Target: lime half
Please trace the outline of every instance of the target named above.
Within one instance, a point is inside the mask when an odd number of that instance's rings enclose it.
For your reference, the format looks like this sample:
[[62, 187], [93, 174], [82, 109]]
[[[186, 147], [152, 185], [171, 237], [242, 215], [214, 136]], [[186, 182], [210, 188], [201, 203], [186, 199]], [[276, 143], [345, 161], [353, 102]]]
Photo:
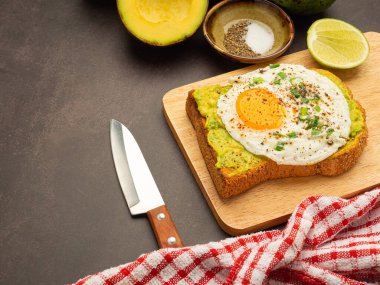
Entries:
[[340, 20], [328, 18], [315, 21], [310, 27], [307, 34], [307, 45], [310, 52], [314, 59], [323, 65], [334, 68], [342, 69], [353, 68], [363, 63], [367, 58], [369, 54], [369, 44], [362, 32], [350, 24]]

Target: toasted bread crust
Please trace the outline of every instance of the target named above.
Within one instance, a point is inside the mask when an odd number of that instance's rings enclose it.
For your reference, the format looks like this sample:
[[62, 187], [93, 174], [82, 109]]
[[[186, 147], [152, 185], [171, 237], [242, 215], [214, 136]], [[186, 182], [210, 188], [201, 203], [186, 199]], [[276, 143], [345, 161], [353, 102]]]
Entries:
[[[246, 172], [247, 173], [231, 176], [227, 176], [228, 169], [219, 169], [215, 167], [217, 160], [217, 155], [213, 148], [208, 143], [207, 137], [208, 131], [205, 125], [206, 120], [200, 113], [193, 95], [194, 90], [191, 90], [188, 95], [186, 103], [186, 111], [195, 130], [200, 149], [211, 177], [219, 194], [223, 198], [228, 198], [248, 190], [254, 186], [262, 182], [273, 179], [291, 177], [297, 177], [317, 175], [334, 176], [341, 174], [353, 167], [362, 153], [367, 141], [368, 132], [366, 124], [364, 130], [358, 134], [355, 144], [350, 149], [340, 151], [325, 160], [313, 165], [280, 165], [269, 159], [262, 162]], [[355, 100], [362, 112], [365, 121], [365, 112], [361, 105]], [[352, 99], [352, 94], [348, 87], [343, 84], [348, 91]]]

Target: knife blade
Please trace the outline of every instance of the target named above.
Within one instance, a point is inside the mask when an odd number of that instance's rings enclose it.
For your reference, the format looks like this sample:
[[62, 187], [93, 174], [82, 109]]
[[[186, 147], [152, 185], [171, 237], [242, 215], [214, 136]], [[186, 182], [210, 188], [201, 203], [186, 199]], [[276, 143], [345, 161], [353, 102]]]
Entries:
[[132, 134], [123, 124], [116, 120], [112, 119], [110, 123], [110, 131], [111, 147], [115, 166], [120, 185], [130, 211], [131, 215], [147, 214], [149, 220], [157, 240], [158, 245], [163, 248], [166, 247], [183, 247], [182, 240], [179, 235], [172, 218], [164, 202], [157, 186], [147, 164], [141, 151], [137, 143]]

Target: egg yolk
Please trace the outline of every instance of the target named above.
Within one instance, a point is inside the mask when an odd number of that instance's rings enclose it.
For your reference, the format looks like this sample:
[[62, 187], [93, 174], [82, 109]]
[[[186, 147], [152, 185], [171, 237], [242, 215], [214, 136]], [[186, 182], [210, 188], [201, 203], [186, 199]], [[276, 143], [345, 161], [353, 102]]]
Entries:
[[259, 88], [252, 88], [240, 93], [237, 99], [236, 104], [236, 108], [238, 115], [245, 125], [251, 128], [258, 130], [276, 129], [280, 127], [285, 116], [285, 110], [279, 99], [271, 92], [265, 89]]

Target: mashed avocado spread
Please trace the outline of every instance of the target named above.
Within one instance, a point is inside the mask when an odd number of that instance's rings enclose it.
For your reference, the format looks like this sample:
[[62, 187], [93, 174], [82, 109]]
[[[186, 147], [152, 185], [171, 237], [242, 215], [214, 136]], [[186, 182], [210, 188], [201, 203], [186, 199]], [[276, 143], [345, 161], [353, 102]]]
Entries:
[[[232, 138], [226, 130], [223, 123], [217, 113], [217, 104], [219, 97], [223, 94], [227, 93], [231, 86], [222, 86], [217, 85], [213, 86], [206, 86], [196, 90], [193, 94], [197, 104], [198, 109], [202, 116], [206, 118], [206, 127], [208, 131], [208, 143], [215, 151], [217, 155], [217, 162], [215, 166], [220, 169], [228, 169], [227, 175], [232, 176], [244, 173], [253, 167], [267, 160], [266, 157], [255, 155], [249, 152], [238, 142]], [[347, 100], [350, 112], [351, 123], [350, 132], [350, 138], [344, 147], [354, 143], [356, 136], [364, 129], [364, 120], [363, 115], [357, 103], [350, 98], [348, 91], [337, 77], [333, 76], [322, 71], [317, 71], [332, 80], [340, 89]]]

